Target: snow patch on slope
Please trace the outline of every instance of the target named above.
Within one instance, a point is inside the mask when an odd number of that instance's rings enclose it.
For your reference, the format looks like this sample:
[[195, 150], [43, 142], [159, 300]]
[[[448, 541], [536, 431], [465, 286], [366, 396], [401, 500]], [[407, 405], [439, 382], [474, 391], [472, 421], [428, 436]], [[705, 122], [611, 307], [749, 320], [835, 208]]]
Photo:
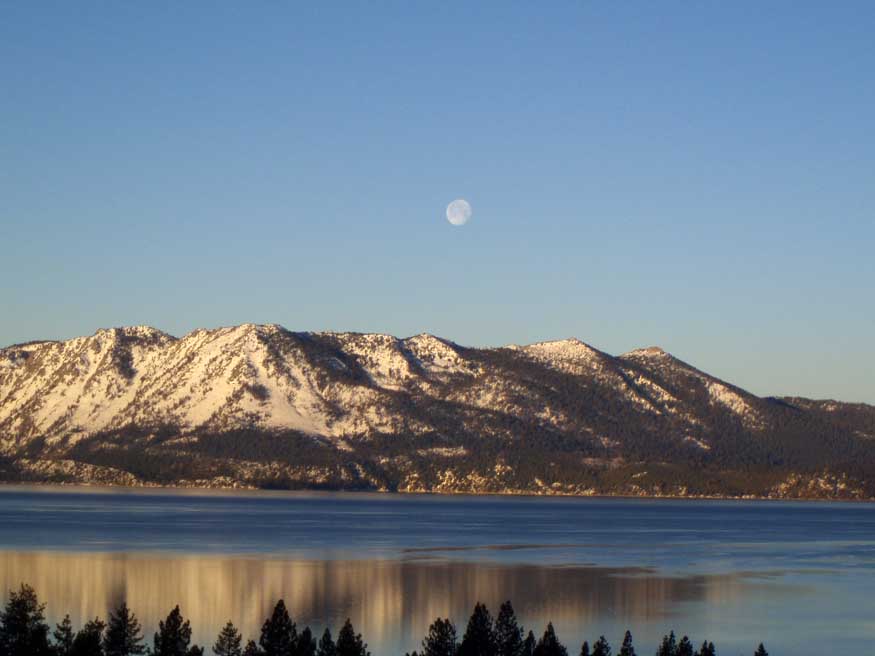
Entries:
[[721, 382], [715, 381], [708, 381], [707, 386], [710, 397], [712, 403], [721, 405], [740, 417], [747, 428], [756, 429], [762, 427], [762, 422], [755, 408], [740, 394]]
[[587, 344], [575, 338], [561, 340], [541, 342], [517, 348], [535, 360], [557, 369], [568, 373], [579, 374], [602, 366], [603, 354]]
[[466, 361], [460, 354], [456, 345], [429, 334], [424, 333], [403, 340], [403, 344], [416, 359], [421, 367], [430, 374], [442, 375], [453, 374], [471, 374], [476, 373], [477, 367]]
[[403, 387], [404, 383], [415, 375], [410, 362], [403, 351], [401, 341], [391, 335], [377, 334], [340, 333], [336, 335], [342, 345], [344, 352], [353, 355], [357, 361], [376, 385], [388, 389], [399, 389]]

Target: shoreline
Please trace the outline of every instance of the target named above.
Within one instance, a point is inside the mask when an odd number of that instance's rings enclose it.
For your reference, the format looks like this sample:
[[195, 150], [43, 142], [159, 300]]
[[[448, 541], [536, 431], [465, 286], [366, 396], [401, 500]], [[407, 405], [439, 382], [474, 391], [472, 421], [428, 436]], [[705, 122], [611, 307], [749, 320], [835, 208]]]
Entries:
[[135, 493], [148, 493], [226, 497], [243, 496], [266, 497], [334, 495], [352, 496], [365, 495], [400, 499], [405, 497], [468, 498], [564, 499], [569, 500], [593, 499], [598, 500], [681, 501], [807, 503], [846, 503], [869, 504], [875, 502], [875, 498], [786, 497], [713, 495], [657, 495], [541, 493], [520, 491], [498, 492], [443, 491], [421, 491], [366, 489], [322, 489], [314, 488], [280, 489], [239, 486], [218, 486], [165, 484], [120, 485], [109, 483], [22, 482], [10, 481], [0, 481], [0, 494], [27, 488], [40, 492], [50, 493], [70, 492], [116, 494]]

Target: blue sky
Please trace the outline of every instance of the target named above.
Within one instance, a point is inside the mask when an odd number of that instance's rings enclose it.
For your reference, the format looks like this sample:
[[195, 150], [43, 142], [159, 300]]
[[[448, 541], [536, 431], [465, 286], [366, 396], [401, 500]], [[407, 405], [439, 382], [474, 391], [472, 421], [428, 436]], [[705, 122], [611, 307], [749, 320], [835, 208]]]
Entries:
[[[761, 394], [795, 394], [875, 403], [875, 2], [850, 2], [515, 3], [1, 3], [0, 9], [0, 344], [89, 334], [99, 327], [148, 323], [172, 333], [245, 322], [278, 322], [292, 329], [376, 331], [404, 335], [427, 331], [476, 346], [576, 336], [613, 354], [656, 343], [697, 366]], [[462, 196], [475, 212], [468, 226], [451, 227], [442, 214], [447, 203]]]

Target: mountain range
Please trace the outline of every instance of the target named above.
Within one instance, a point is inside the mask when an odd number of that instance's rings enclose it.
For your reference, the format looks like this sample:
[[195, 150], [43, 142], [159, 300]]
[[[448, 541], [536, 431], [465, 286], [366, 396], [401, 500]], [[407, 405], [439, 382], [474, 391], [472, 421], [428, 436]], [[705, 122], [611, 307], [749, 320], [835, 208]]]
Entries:
[[575, 339], [497, 348], [468, 348], [426, 333], [404, 339], [382, 334], [292, 332], [278, 325], [248, 325], [196, 331], [179, 338], [149, 327], [104, 328], [91, 336], [62, 341], [36, 341], [0, 349], [0, 480], [133, 485], [380, 490], [416, 492], [867, 499], [875, 497], [875, 406], [795, 398], [759, 397], [710, 375], [653, 346], [614, 357]]

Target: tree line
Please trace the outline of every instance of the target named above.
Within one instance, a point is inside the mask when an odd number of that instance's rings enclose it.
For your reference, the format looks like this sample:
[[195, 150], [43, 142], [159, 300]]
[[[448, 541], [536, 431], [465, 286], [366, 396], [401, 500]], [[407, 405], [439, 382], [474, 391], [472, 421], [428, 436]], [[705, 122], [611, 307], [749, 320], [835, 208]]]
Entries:
[[[146, 641], [140, 622], [124, 602], [111, 612], [106, 621], [94, 618], [75, 631], [68, 614], [52, 631], [45, 619], [45, 607], [31, 586], [22, 584], [19, 590], [10, 592], [8, 601], [0, 614], [0, 656], [205, 656], [206, 649], [191, 643], [192, 629], [177, 605], [159, 625], [149, 646]], [[532, 630], [526, 632], [518, 622], [511, 601], [503, 603], [494, 621], [486, 605], [477, 603], [460, 640], [453, 622], [438, 617], [431, 625], [418, 650], [404, 656], [569, 656], [568, 649], [559, 641], [552, 623], [548, 624], [542, 636], [537, 640]], [[262, 626], [258, 641], [250, 640], [244, 644], [243, 637], [231, 620], [221, 629], [210, 651], [215, 656], [371, 656], [366, 644], [347, 618], [335, 641], [327, 627], [318, 641], [308, 626], [300, 632], [281, 599]], [[672, 632], [665, 636], [655, 652], [655, 656], [717, 656], [714, 644], [706, 639], [697, 650], [687, 635], [679, 639]], [[578, 656], [613, 656], [612, 647], [603, 635], [591, 644], [584, 640]], [[617, 656], [637, 656], [631, 633], [627, 630]], [[761, 643], [753, 656], [769, 656]]]

